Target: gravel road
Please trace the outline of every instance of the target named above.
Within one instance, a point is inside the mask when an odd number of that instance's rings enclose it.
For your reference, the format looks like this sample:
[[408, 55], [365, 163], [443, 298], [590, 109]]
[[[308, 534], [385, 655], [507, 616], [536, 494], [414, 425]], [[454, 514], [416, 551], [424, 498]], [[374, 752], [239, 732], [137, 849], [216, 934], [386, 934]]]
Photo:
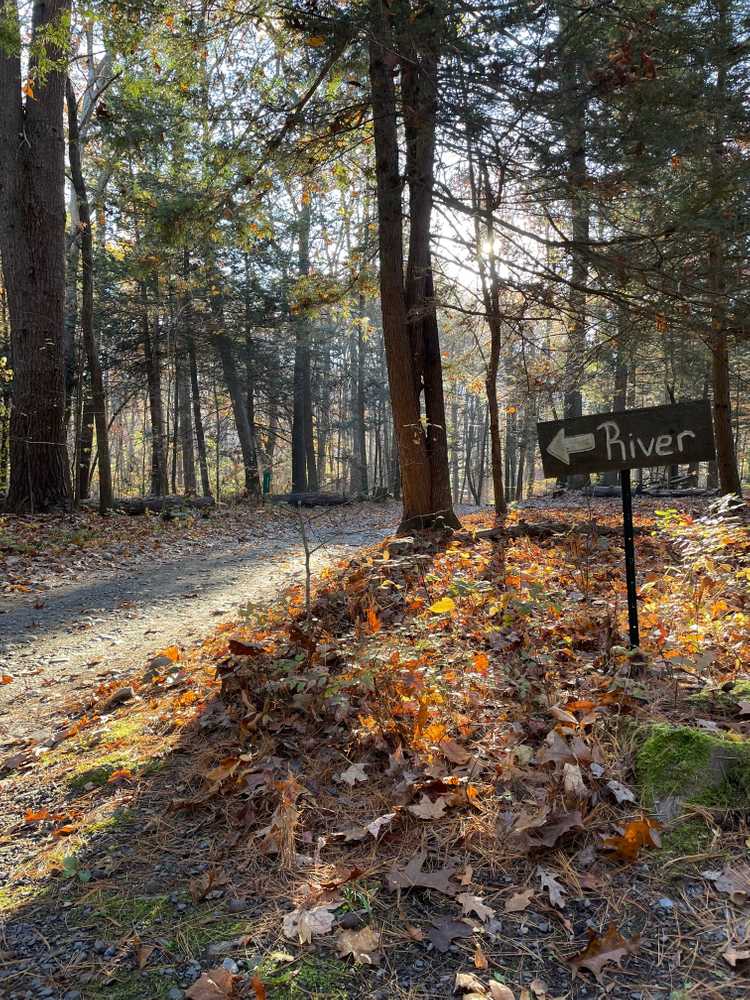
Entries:
[[[155, 651], [174, 644], [186, 647], [198, 642], [222, 621], [236, 617], [241, 606], [270, 602], [285, 585], [304, 579], [304, 553], [299, 532], [290, 527], [288, 517], [268, 526], [266, 531], [231, 540], [222, 538], [209, 548], [173, 557], [145, 558], [138, 563], [99, 569], [45, 593], [0, 596], [0, 673], [13, 676], [13, 682], [0, 687], [0, 748], [12, 746], [18, 739], [45, 738], [68, 702], [76, 700], [86, 689], [110, 677], [138, 670]], [[372, 544], [394, 530], [398, 511], [383, 507], [378, 521], [357, 516], [351, 509], [316, 522], [311, 530], [312, 566], [315, 571], [364, 545]]]

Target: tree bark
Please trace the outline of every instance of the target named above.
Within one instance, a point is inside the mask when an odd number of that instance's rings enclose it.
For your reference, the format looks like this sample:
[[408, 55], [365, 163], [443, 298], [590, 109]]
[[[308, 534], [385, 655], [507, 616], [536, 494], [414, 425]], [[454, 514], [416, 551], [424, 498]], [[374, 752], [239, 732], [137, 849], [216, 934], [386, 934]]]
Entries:
[[[26, 98], [21, 97], [21, 38], [15, 0], [4, 0], [4, 46], [0, 48], [0, 250], [10, 318], [13, 379], [13, 400], [10, 425], [10, 451], [11, 473], [6, 509], [16, 512], [36, 512], [71, 506], [71, 488], [65, 430], [64, 337], [65, 253], [64, 148], [63, 115], [66, 72], [61, 64], [66, 56], [66, 43], [59, 38], [70, 8], [70, 0], [34, 0]], [[44, 35], [53, 30], [60, 48]], [[36, 73], [42, 61], [45, 73]]]
[[[450, 492], [440, 354], [434, 308], [429, 247], [434, 146], [435, 92], [427, 89], [435, 80], [436, 59], [428, 51], [426, 38], [420, 42], [420, 57], [425, 59], [425, 78], [414, 81], [412, 86], [423, 86], [418, 121], [413, 108], [409, 109], [407, 169], [410, 186], [410, 251], [406, 289], [404, 282], [402, 195], [398, 145], [397, 102], [393, 78], [394, 41], [390, 13], [383, 0], [371, 0], [370, 64], [369, 69], [375, 141], [380, 271], [381, 309], [393, 415], [398, 446], [403, 496], [403, 517], [400, 530], [428, 527], [439, 518], [443, 523], [456, 524]], [[427, 428], [423, 425], [419, 389], [424, 387]], [[403, 70], [410, 60], [401, 59]]]
[[202, 493], [204, 497], [212, 497], [208, 466], [204, 427], [201, 411], [197, 363], [194, 340], [191, 334], [188, 343], [189, 361], [194, 423], [201, 480]]
[[144, 348], [148, 388], [151, 435], [151, 464], [150, 493], [155, 496], [165, 496], [168, 491], [167, 468], [165, 441], [164, 415], [161, 385], [161, 364], [160, 333], [158, 317], [154, 320], [154, 328], [152, 333], [148, 308], [147, 288], [144, 281], [141, 285], [141, 330]]
[[[726, 327], [726, 281], [722, 231], [718, 229], [709, 236], [711, 241], [708, 258], [708, 270], [711, 299], [711, 320], [712, 334], [709, 342], [712, 364], [713, 411], [716, 451], [716, 468], [721, 494], [742, 494], [732, 424], [728, 337]], [[716, 80], [717, 106], [710, 160], [711, 184], [715, 204], [721, 205], [724, 190], [723, 161], [725, 146], [725, 128], [728, 50], [731, 38], [727, 1], [721, 0], [717, 3], [718, 19], [717, 71]]]
[[69, 78], [66, 85], [69, 157], [71, 176], [77, 202], [82, 272], [81, 327], [88, 368], [90, 391], [95, 423], [98, 459], [99, 493], [99, 510], [103, 515], [112, 505], [113, 495], [109, 437], [106, 409], [106, 396], [94, 323], [93, 242], [89, 202], [83, 173], [76, 98]]

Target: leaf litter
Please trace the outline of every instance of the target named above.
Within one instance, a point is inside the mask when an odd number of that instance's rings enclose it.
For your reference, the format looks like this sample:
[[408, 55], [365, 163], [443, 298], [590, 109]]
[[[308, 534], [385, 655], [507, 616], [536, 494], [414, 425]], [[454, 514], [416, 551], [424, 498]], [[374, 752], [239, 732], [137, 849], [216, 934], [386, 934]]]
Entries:
[[[620, 964], [638, 961], [638, 929], [646, 941], [656, 932], [647, 915], [653, 877], [632, 868], [659, 847], [659, 823], [639, 810], [634, 818], [628, 759], [616, 742], [615, 722], [623, 713], [644, 714], [643, 704], [631, 696], [626, 655], [603, 643], [611, 628], [609, 601], [568, 605], [554, 586], [577, 571], [571, 549], [519, 537], [499, 551], [482, 540], [428, 548], [431, 578], [426, 582], [421, 566], [367, 552], [317, 584], [312, 631], [298, 594], [265, 621], [232, 626], [232, 646], [221, 632], [205, 644], [199, 660], [184, 662], [178, 687], [149, 708], [184, 726], [202, 719], [209, 691], [220, 685], [225, 725], [200, 746], [204, 761], [175, 792], [174, 801], [187, 815], [225, 817], [239, 878], [266, 879], [271, 870], [282, 907], [276, 930], [303, 948], [334, 947], [344, 961], [367, 966], [366, 954], [378, 955], [392, 938], [448, 956], [457, 953], [492, 964], [496, 910], [503, 910], [512, 936], [518, 926], [544, 937], [548, 911], [558, 911], [554, 935], [574, 946], [585, 931], [577, 917], [561, 920], [565, 910], [578, 911], [578, 893], [606, 902], [603, 912], [617, 918], [566, 963], [575, 976], [617, 977]], [[338, 885], [374, 903], [372, 935], [353, 940], [361, 931], [339, 926], [346, 909], [330, 887]], [[657, 662], [670, 648], [654, 625], [652, 711], [669, 711], [675, 702], [673, 674], [665, 671], [662, 699]], [[593, 579], [603, 592], [619, 579], [619, 553], [601, 555]], [[744, 889], [720, 868], [710, 884], [739, 904]], [[564, 967], [549, 957], [536, 970], [562, 994]], [[420, 908], [438, 903], [444, 914], [420, 929]], [[662, 558], [659, 539], [644, 539], [645, 563]], [[591, 656], [589, 636], [601, 633], [603, 646]], [[519, 889], [537, 870], [540, 889]], [[522, 605], [550, 599], [532, 616]], [[187, 690], [196, 691], [196, 703], [179, 705]], [[663, 604], [673, 598], [669, 582], [659, 597]], [[343, 862], [360, 872], [347, 882]], [[341, 772], [341, 756], [359, 761]], [[210, 664], [218, 665], [218, 681], [210, 681]], [[585, 875], [576, 865], [589, 852]], [[666, 619], [678, 635], [680, 620]], [[481, 947], [473, 938], [486, 927]], [[381, 627], [371, 629], [372, 611]]]

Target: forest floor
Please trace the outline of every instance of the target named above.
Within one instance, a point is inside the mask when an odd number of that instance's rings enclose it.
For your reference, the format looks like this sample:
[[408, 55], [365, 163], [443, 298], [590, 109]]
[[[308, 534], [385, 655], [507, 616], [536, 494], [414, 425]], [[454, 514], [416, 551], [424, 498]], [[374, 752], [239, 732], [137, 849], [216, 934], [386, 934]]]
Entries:
[[[182, 647], [203, 638], [223, 617], [236, 616], [256, 602], [266, 603], [285, 587], [304, 577], [304, 555], [299, 516], [286, 506], [255, 508], [239, 505], [213, 511], [208, 517], [189, 514], [166, 521], [157, 516], [110, 515], [104, 520], [92, 512], [50, 517], [0, 517], [0, 675], [14, 679], [0, 686], [0, 753], [16, 740], [35, 738], [43, 744], [60, 711], [79, 702], [87, 689], [133, 672], [157, 649], [175, 644]], [[314, 511], [305, 515], [313, 571], [392, 530], [399, 517], [396, 505], [373, 504]]]
[[[229, 586], [205, 601], [205, 618], [186, 619], [147, 637], [142, 618], [134, 651], [107, 644], [99, 670], [117, 669], [68, 705], [66, 722], [47, 729], [49, 703], [30, 701], [41, 722], [34, 734], [21, 727], [0, 756], [0, 875], [0, 996], [98, 1000], [423, 998], [681, 1000], [745, 997], [750, 989], [750, 748], [750, 532], [742, 520], [726, 520], [693, 504], [658, 513], [653, 501], [637, 501], [643, 663], [624, 648], [624, 585], [617, 502], [537, 503], [509, 516], [507, 536], [483, 539], [472, 532], [493, 525], [489, 514], [470, 514], [457, 537], [378, 541], [321, 571], [309, 611], [298, 582], [272, 601], [273, 588], [245, 592], [254, 577], [228, 561]], [[174, 559], [171, 572], [198, 560], [204, 583], [218, 554], [244, 543], [196, 528], [195, 549]], [[347, 541], [371, 542], [388, 529], [388, 511], [364, 507], [344, 516]], [[39, 588], [55, 582], [37, 561], [12, 585]], [[531, 523], [565, 520], [571, 531], [529, 534], [519, 516]], [[197, 587], [186, 579], [170, 598], [179, 612]], [[160, 559], [138, 569], [140, 584], [159, 573]], [[28, 689], [59, 665], [47, 661], [41, 674], [19, 679]], [[257, 557], [266, 556], [275, 530], [261, 537]], [[114, 609], [96, 634], [114, 635]], [[298, 547], [290, 522], [284, 554]], [[138, 588], [119, 599], [139, 601]], [[191, 624], [203, 641], [190, 642]]]

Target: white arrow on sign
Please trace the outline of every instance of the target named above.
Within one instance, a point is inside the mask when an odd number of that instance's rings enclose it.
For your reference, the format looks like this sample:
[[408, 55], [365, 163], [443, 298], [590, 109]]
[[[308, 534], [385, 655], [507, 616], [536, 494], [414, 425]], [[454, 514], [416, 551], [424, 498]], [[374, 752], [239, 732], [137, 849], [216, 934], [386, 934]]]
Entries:
[[570, 454], [595, 450], [595, 437], [594, 433], [575, 435], [566, 437], [564, 428], [561, 428], [555, 435], [547, 448], [548, 453], [562, 462], [570, 465]]

